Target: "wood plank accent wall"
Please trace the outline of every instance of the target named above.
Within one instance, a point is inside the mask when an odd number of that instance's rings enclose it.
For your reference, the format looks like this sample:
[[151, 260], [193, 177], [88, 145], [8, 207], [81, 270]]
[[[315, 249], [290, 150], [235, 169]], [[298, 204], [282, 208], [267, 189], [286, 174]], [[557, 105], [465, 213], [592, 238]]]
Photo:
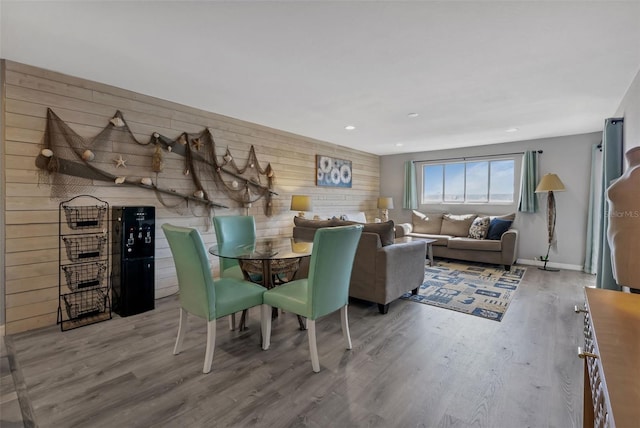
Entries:
[[[200, 132], [205, 126], [212, 130], [219, 155], [227, 146], [241, 166], [246, 159], [250, 146], [254, 145], [261, 167], [270, 162], [276, 174], [273, 217], [265, 217], [261, 200], [248, 210], [256, 219], [259, 236], [291, 236], [294, 213], [288, 210], [292, 193], [312, 195], [316, 215], [327, 216], [363, 210], [371, 222], [376, 215], [376, 201], [379, 191], [379, 156], [312, 139], [102, 84], [3, 59], [3, 103], [4, 169], [5, 263], [6, 333], [9, 334], [55, 324], [58, 302], [58, 206], [60, 199], [51, 198], [53, 185], [42, 183], [34, 161], [42, 147], [48, 106], [84, 138], [92, 137], [105, 127], [116, 111], [120, 110], [138, 141], [146, 142], [154, 131], [174, 139], [183, 132]], [[95, 181], [92, 193], [114, 205], [156, 205], [156, 299], [177, 292], [177, 281], [170, 251], [159, 226], [166, 222], [199, 228], [207, 245], [215, 243], [215, 235], [204, 210], [195, 209], [195, 215], [180, 213], [164, 207], [150, 190]], [[353, 187], [349, 189], [315, 187], [315, 154], [322, 154], [353, 161]], [[127, 174], [148, 167], [148, 176], [154, 177], [150, 169], [153, 146], [130, 145], [125, 147], [114, 142], [111, 150], [129, 160]], [[160, 176], [163, 183], [184, 181], [181, 166], [182, 158], [165, 152], [165, 169]], [[215, 210], [215, 215], [245, 214], [245, 210], [221, 193], [212, 199], [232, 208]], [[212, 258], [214, 272], [218, 271], [218, 261]]]

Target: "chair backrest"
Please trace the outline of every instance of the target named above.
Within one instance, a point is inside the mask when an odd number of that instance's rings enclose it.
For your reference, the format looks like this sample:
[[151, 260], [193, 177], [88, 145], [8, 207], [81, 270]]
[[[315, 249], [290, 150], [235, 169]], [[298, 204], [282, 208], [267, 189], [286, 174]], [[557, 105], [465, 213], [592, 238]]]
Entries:
[[[212, 219], [216, 235], [216, 239], [219, 244], [225, 242], [252, 243], [256, 241], [256, 231], [255, 218], [252, 216], [216, 216]], [[221, 270], [225, 270], [231, 267], [238, 265], [238, 261], [234, 259], [220, 258], [220, 264]]]
[[204, 318], [210, 321], [215, 318], [215, 290], [208, 256], [201, 235], [197, 229], [176, 226], [163, 223], [162, 228], [171, 249], [176, 269], [180, 293], [180, 301], [183, 308], [193, 314]]
[[348, 303], [348, 294], [351, 274], [356, 251], [363, 227], [362, 225], [345, 226], [321, 228], [317, 230], [314, 239], [312, 254], [310, 260], [308, 282], [310, 299], [308, 303], [312, 320], [335, 311]]

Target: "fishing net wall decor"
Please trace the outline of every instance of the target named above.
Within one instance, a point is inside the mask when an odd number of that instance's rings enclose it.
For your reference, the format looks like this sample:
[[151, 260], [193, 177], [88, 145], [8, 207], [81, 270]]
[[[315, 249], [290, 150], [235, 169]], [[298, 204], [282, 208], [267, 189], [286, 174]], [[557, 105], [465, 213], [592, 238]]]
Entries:
[[[214, 208], [229, 208], [224, 205], [214, 202], [213, 198], [217, 190], [246, 209], [261, 199], [265, 199], [264, 210], [266, 216], [272, 216], [272, 196], [276, 194], [273, 189], [275, 175], [270, 163], [264, 169], [259, 164], [254, 147], [250, 148], [245, 166], [239, 167], [228, 149], [223, 156], [218, 157], [213, 136], [208, 128], [197, 134], [182, 133], [175, 141], [155, 132], [148, 142], [137, 141], [119, 110], [103, 130], [93, 138], [85, 139], [79, 135], [49, 108], [43, 148], [35, 161], [40, 170], [41, 182], [52, 184], [52, 198], [63, 198], [82, 193], [88, 193], [96, 180], [150, 189], [154, 191], [160, 203], [179, 212], [188, 207], [194, 215], [198, 215], [194, 210], [197, 206], [205, 208], [205, 215], [210, 216]], [[126, 161], [120, 154], [116, 159], [113, 147], [124, 148], [129, 144], [152, 145], [154, 150], [150, 154], [149, 170], [155, 177], [126, 176]], [[169, 187], [158, 185], [164, 166], [163, 156], [183, 156], [184, 162], [183, 174], [189, 177], [195, 189], [190, 193], [182, 193]], [[122, 175], [111, 173], [115, 166], [117, 174], [122, 170]]]

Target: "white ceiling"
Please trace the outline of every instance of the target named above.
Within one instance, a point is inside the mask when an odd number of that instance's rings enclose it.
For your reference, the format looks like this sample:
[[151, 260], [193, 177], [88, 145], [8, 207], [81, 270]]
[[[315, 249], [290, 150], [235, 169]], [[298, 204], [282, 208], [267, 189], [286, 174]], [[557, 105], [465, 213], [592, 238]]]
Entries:
[[[1, 1], [1, 57], [58, 71], [345, 146], [381, 155], [497, 143], [602, 130], [603, 119], [613, 114], [640, 67], [640, 1], [549, 1], [525, 2], [398, 1], [196, 2], [117, 2]], [[357, 127], [351, 132], [343, 128], [350, 124]], [[518, 128], [519, 132], [507, 133], [508, 128]]]

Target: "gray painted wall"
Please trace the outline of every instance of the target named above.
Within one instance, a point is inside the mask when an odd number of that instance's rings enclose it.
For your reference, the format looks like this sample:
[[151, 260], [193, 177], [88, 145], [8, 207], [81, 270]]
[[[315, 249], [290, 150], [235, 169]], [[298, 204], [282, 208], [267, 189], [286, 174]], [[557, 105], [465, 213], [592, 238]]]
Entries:
[[[380, 160], [381, 195], [393, 197], [396, 208], [390, 211], [389, 215], [396, 223], [411, 222], [411, 210], [402, 210], [404, 166], [404, 161], [481, 156], [517, 152], [528, 150], [544, 150], [539, 159], [539, 176], [549, 172], [557, 173], [565, 185], [568, 191], [556, 193], [557, 213], [556, 233], [557, 237], [557, 248], [552, 248], [550, 255], [552, 262], [568, 265], [578, 268], [583, 266], [584, 258], [592, 145], [601, 142], [601, 132], [465, 148], [397, 155], [382, 156]], [[546, 194], [539, 196], [540, 211], [534, 214], [518, 213], [514, 225], [520, 232], [518, 258], [530, 260], [546, 252]], [[420, 206], [421, 211], [440, 211], [457, 213], [478, 212], [490, 214], [508, 213], [517, 211], [517, 201], [510, 205], [494, 206], [479, 204], [472, 206], [451, 204]], [[520, 177], [518, 172], [516, 179], [519, 190]]]

